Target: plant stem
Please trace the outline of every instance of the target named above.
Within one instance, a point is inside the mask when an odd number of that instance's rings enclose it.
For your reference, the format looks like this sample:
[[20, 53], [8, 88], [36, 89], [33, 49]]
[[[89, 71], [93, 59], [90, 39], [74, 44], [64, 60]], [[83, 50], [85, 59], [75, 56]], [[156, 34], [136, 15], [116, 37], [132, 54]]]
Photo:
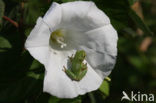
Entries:
[[24, 45], [26, 36], [25, 35], [24, 21], [24, 2], [21, 2], [20, 5], [20, 14], [19, 27], [19, 31], [21, 39], [21, 53], [24, 49]]
[[19, 24], [15, 21], [6, 16], [3, 16], [3, 20], [4, 19], [8, 21], [12, 24], [17, 28], [19, 27]]
[[91, 93], [88, 93], [88, 95], [91, 101], [91, 103], [96, 103], [96, 100], [93, 93], [89, 92]]

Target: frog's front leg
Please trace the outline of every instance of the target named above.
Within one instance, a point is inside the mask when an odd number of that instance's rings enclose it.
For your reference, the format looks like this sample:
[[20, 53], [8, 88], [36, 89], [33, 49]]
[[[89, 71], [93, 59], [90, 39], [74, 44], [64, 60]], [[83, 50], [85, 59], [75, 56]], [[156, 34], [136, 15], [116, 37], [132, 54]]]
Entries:
[[66, 69], [63, 65], [64, 71], [72, 80], [77, 80], [77, 78], [73, 72], [69, 69]]
[[71, 57], [69, 55], [68, 57], [72, 63], [73, 57], [74, 59], [73, 55], [73, 53]]
[[88, 69], [87, 68], [87, 63], [83, 64], [85, 63], [82, 63], [82, 70]]

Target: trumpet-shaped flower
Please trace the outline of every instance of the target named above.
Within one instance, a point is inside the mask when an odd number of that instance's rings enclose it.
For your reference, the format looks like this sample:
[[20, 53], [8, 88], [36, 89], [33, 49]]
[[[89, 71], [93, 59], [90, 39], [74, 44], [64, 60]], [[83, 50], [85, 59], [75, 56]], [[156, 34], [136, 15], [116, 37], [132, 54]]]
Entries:
[[[104, 12], [97, 8], [93, 2], [75, 1], [77, 2], [71, 2], [60, 4], [54, 2], [43, 18], [39, 17], [36, 25], [28, 37], [25, 44], [26, 48], [34, 58], [44, 65], [45, 69], [44, 85], [43, 90], [55, 96], [62, 98], [73, 98], [79, 95], [82, 95], [88, 92], [98, 89], [102, 82], [105, 77], [109, 75], [113, 68], [116, 60], [117, 50], [117, 39], [118, 39], [116, 30], [112, 26], [109, 19]], [[68, 61], [68, 57], [75, 53], [78, 50], [84, 50], [86, 53], [85, 63], [86, 61], [88, 70], [85, 76], [80, 81], [76, 81], [72, 80], [67, 76], [63, 70], [63, 66], [67, 67]]]

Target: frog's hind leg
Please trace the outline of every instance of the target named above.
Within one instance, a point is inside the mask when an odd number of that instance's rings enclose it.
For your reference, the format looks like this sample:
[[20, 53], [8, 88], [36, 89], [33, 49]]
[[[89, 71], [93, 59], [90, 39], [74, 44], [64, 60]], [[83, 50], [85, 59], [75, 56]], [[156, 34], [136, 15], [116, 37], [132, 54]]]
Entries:
[[83, 69], [82, 70], [88, 69], [87, 68], [87, 63], [84, 64], [83, 62], [82, 67]]
[[67, 75], [69, 77], [73, 80], [77, 80], [77, 79], [74, 73], [73, 72], [72, 73], [70, 69], [66, 69], [65, 72]]
[[80, 75], [79, 75], [77, 79], [80, 80], [85, 76], [87, 72], [87, 68], [83, 69], [81, 70], [83, 70]]

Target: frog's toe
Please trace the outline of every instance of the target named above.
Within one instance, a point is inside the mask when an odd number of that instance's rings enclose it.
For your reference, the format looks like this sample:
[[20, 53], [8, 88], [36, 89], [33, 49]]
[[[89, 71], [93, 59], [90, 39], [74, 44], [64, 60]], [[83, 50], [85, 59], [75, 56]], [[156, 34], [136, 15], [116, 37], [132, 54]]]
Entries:
[[66, 72], [66, 69], [64, 65], [62, 70], [65, 72]]
[[68, 55], [69, 60], [72, 61], [73, 59], [73, 57], [69, 57]]

